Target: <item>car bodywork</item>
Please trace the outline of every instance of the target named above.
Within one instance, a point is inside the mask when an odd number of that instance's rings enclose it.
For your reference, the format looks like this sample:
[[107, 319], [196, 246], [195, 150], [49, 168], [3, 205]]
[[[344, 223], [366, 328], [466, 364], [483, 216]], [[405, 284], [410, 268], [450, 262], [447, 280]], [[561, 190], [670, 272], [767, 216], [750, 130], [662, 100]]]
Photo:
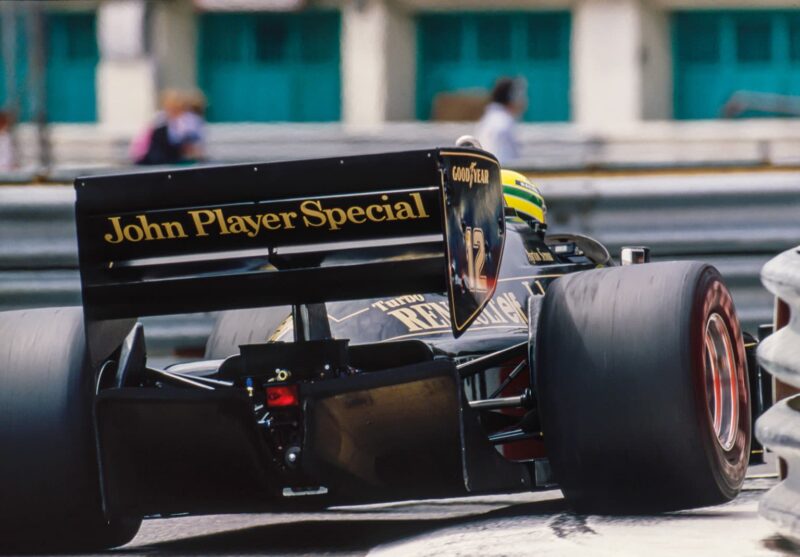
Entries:
[[[538, 302], [549, 282], [564, 274], [614, 264], [605, 248], [588, 237], [545, 236], [543, 226], [504, 213], [498, 163], [490, 154], [472, 149], [452, 148], [320, 160], [205, 168], [77, 179], [76, 207], [83, 303], [90, 356], [99, 373], [95, 411], [104, 510], [109, 517], [228, 512], [534, 489], [552, 486], [530, 379]], [[282, 326], [228, 357], [160, 370], [149, 367], [139, 316], [279, 305], [291, 316]], [[522, 453], [510, 448], [525, 442]]]

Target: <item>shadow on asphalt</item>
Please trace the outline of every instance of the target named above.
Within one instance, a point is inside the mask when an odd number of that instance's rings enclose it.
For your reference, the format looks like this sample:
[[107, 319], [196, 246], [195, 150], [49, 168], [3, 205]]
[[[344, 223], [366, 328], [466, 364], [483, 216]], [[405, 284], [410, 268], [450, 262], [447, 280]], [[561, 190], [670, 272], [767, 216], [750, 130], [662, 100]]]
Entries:
[[182, 539], [123, 549], [116, 552], [122, 554], [171, 555], [276, 555], [363, 554], [378, 545], [389, 543], [450, 526], [463, 525], [489, 518], [503, 518], [540, 515], [553, 515], [567, 510], [563, 500], [555, 500], [513, 505], [483, 513], [459, 517], [436, 519], [336, 519], [332, 512], [331, 520], [302, 521], [273, 524]]
[[796, 544], [790, 540], [779, 535], [775, 535], [762, 541], [763, 546], [774, 551], [779, 555], [794, 556], [800, 555], [800, 545]]

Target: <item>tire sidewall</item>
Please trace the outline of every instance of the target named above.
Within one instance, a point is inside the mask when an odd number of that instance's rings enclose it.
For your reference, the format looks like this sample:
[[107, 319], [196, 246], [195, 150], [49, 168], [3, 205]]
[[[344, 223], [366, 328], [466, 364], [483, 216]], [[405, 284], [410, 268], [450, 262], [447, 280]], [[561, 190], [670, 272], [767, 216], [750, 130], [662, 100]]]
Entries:
[[[728, 498], [735, 497], [743, 483], [749, 459], [751, 433], [750, 398], [745, 355], [741, 329], [731, 297], [718, 272], [709, 266], [700, 276], [697, 284], [692, 314], [691, 337], [691, 365], [698, 423], [703, 423], [702, 440], [709, 463], [709, 467], [720, 490]], [[709, 318], [714, 314], [720, 315], [729, 333], [736, 375], [739, 411], [736, 436], [732, 448], [726, 451], [716, 438], [705, 383], [705, 331]]]

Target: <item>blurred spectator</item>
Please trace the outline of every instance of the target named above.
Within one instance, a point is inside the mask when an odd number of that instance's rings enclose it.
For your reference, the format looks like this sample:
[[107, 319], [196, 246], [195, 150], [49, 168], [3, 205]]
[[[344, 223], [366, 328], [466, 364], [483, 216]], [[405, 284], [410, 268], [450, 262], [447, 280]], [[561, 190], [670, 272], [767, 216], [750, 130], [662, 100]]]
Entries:
[[527, 89], [526, 82], [522, 79], [500, 78], [496, 82], [491, 94], [491, 99], [477, 125], [475, 134], [485, 150], [495, 154], [502, 165], [506, 164], [519, 158], [519, 145], [514, 134], [515, 122], [527, 110]]
[[188, 93], [174, 89], [167, 89], [161, 95], [161, 110], [156, 116], [152, 125], [135, 137], [131, 145], [130, 154], [131, 158], [136, 164], [151, 165], [191, 162], [204, 159], [204, 123], [205, 97], [198, 91]]
[[204, 94], [198, 90], [193, 90], [186, 93], [186, 108], [182, 115], [178, 118], [178, 133], [182, 138], [183, 149], [182, 153], [184, 160], [199, 161], [206, 159], [205, 146], [205, 121], [206, 99]]
[[7, 171], [11, 170], [16, 166], [15, 161], [15, 156], [11, 134], [11, 126], [12, 120], [10, 114], [5, 111], [0, 111], [0, 171]]

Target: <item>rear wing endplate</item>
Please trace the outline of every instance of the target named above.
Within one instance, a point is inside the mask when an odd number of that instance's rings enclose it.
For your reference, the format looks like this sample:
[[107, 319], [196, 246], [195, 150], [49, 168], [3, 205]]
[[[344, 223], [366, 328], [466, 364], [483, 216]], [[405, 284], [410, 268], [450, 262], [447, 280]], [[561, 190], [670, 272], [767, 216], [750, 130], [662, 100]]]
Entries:
[[504, 242], [503, 206], [499, 164], [491, 154], [471, 149], [453, 148], [327, 159], [209, 167], [80, 178], [76, 179], [76, 213], [83, 302], [87, 319], [104, 319], [365, 298], [427, 292], [447, 292], [453, 331], [457, 337], [471, 324], [494, 293]]

